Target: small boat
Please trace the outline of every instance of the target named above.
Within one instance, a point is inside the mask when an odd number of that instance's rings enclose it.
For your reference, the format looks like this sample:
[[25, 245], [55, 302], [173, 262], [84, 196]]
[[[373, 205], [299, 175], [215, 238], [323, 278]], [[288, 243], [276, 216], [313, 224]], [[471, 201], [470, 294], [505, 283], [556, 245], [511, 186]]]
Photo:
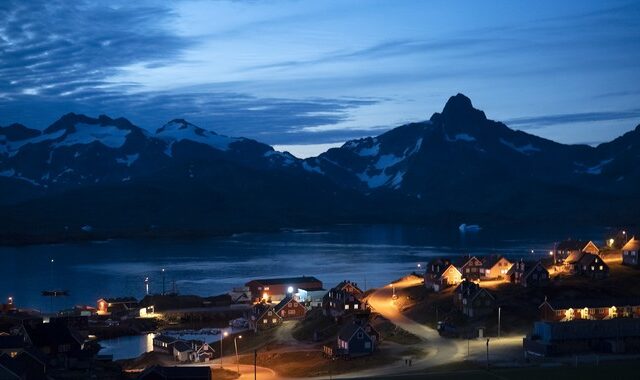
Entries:
[[42, 296], [55, 297], [64, 296], [68, 296], [69, 294], [70, 293], [66, 290], [44, 290], [40, 293], [42, 293]]
[[468, 225], [464, 223], [459, 226], [459, 231], [463, 233], [470, 232], [477, 232], [481, 230], [481, 228], [479, 225], [473, 224]]

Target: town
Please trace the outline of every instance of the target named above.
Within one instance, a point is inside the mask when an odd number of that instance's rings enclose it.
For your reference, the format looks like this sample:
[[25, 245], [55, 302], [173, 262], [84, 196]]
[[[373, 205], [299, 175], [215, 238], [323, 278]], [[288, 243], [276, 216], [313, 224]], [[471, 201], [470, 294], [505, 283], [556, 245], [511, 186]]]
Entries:
[[[640, 240], [622, 231], [602, 242], [569, 239], [553, 245], [547, 254], [535, 260], [493, 254], [438, 257], [417, 265], [414, 271], [382, 288], [368, 289], [349, 279], [328, 286], [315, 276], [254, 279], [224, 294], [207, 297], [179, 294], [173, 290], [149, 295], [147, 278], [147, 293], [141, 300], [128, 295], [101, 298], [93, 305], [79, 305], [71, 309], [46, 314], [20, 307], [18, 301], [9, 296], [0, 309], [0, 379], [86, 378], [125, 379], [190, 379], [375, 377], [403, 373], [426, 373], [440, 369], [499, 371], [504, 368], [576, 368], [615, 363], [619, 368], [640, 352], [640, 288], [638, 280]], [[129, 357], [120, 352], [126, 345], [106, 354], [102, 347], [126, 338], [139, 339], [129, 344], [140, 350]]]

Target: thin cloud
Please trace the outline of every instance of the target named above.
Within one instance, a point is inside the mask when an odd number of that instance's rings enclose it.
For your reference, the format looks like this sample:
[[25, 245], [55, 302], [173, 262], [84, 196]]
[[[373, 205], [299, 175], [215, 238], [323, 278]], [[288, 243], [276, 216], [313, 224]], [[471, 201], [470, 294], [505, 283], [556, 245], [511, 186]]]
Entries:
[[598, 112], [572, 113], [516, 118], [504, 121], [509, 127], [524, 129], [536, 129], [556, 125], [590, 122], [624, 120], [640, 118], [640, 109], [630, 109], [632, 110], [620, 111]]

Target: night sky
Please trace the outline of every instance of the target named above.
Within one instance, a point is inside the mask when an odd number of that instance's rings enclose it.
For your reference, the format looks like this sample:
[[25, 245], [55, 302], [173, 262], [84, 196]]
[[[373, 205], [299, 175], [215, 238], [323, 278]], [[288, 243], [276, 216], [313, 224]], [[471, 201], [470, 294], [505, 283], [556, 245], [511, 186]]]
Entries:
[[5, 1], [0, 1], [0, 126], [16, 122], [42, 129], [67, 112], [126, 117], [141, 127], [154, 130], [171, 119], [179, 117], [226, 135], [251, 137], [304, 156], [352, 138], [378, 134], [403, 123], [428, 119], [433, 112], [440, 111], [449, 96], [463, 92], [492, 119], [505, 121], [509, 126], [561, 142], [594, 144], [611, 139], [635, 127], [640, 119], [640, 2], [618, 1], [351, 1], [121, 1]]

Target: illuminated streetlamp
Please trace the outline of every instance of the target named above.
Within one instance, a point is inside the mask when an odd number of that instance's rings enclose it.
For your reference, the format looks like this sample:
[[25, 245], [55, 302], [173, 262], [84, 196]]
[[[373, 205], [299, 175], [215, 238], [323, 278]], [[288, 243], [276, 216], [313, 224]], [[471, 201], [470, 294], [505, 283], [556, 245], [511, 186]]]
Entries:
[[162, 295], [165, 295], [165, 268], [163, 268], [161, 269], [162, 273]]
[[145, 277], [144, 283], [145, 285], [145, 294], [148, 295], [149, 295], [149, 277]]
[[236, 357], [237, 370], [238, 374], [240, 373], [239, 366], [239, 357], [238, 352], [237, 339], [242, 339], [242, 337], [241, 335], [236, 338], [235, 336], [234, 338], [234, 342]]
[[226, 331], [222, 333], [224, 334], [223, 335], [220, 340], [220, 367], [222, 370], [223, 366], [222, 359], [223, 355], [223, 351], [222, 353], [223, 348], [222, 347], [223, 339], [229, 335], [230, 334]]

